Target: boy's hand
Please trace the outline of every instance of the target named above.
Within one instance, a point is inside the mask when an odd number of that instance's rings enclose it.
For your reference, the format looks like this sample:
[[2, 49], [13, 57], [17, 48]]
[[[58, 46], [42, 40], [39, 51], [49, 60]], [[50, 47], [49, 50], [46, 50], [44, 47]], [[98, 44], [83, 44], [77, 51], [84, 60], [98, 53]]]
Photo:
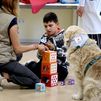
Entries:
[[50, 41], [48, 41], [48, 42], [44, 44], [51, 50], [55, 50], [55, 48], [54, 44]]

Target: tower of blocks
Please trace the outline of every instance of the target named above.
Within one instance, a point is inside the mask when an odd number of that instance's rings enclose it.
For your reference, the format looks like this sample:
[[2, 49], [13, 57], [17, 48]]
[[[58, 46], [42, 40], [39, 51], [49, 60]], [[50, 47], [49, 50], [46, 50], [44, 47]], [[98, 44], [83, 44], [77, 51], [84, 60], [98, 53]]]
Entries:
[[43, 54], [42, 58], [41, 71], [41, 81], [43, 84], [44, 82], [47, 87], [52, 87], [57, 85], [58, 80], [57, 67], [57, 52], [55, 51], [45, 51]]

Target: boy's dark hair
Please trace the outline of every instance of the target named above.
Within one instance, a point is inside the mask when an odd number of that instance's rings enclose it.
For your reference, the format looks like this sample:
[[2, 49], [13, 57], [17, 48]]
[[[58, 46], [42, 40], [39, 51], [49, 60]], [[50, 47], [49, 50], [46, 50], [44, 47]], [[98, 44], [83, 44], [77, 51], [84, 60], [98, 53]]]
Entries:
[[58, 22], [58, 18], [56, 14], [52, 12], [50, 12], [46, 14], [45, 15], [43, 18], [43, 23], [47, 23], [52, 21], [56, 23]]

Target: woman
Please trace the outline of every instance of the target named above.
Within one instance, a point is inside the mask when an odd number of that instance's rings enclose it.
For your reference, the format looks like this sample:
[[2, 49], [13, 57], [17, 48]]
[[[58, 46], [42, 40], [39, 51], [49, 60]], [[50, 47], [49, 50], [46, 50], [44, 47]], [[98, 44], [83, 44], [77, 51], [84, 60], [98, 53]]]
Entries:
[[48, 49], [46, 46], [37, 44], [25, 45], [21, 45], [19, 41], [18, 32], [17, 18], [18, 10], [18, 6], [19, 0], [0, 0], [0, 71], [1, 75], [5, 77], [7, 80], [19, 85], [26, 86], [32, 88], [34, 88], [35, 84], [36, 83], [40, 82], [40, 79], [30, 70], [26, 67], [16, 61], [16, 54], [21, 54], [21, 53], [29, 51], [38, 49], [38, 50], [42, 52]]

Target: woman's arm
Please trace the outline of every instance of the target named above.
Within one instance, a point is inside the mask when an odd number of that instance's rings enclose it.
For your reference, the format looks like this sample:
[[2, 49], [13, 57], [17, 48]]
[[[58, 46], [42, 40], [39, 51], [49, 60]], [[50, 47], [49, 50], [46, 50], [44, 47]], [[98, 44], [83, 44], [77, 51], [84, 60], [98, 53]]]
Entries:
[[22, 45], [20, 42], [18, 34], [18, 27], [19, 26], [15, 25], [11, 27], [9, 33], [12, 45], [16, 54], [17, 54], [29, 51], [38, 49], [39, 50], [44, 51], [48, 49], [46, 46], [37, 44], [26, 45]]

